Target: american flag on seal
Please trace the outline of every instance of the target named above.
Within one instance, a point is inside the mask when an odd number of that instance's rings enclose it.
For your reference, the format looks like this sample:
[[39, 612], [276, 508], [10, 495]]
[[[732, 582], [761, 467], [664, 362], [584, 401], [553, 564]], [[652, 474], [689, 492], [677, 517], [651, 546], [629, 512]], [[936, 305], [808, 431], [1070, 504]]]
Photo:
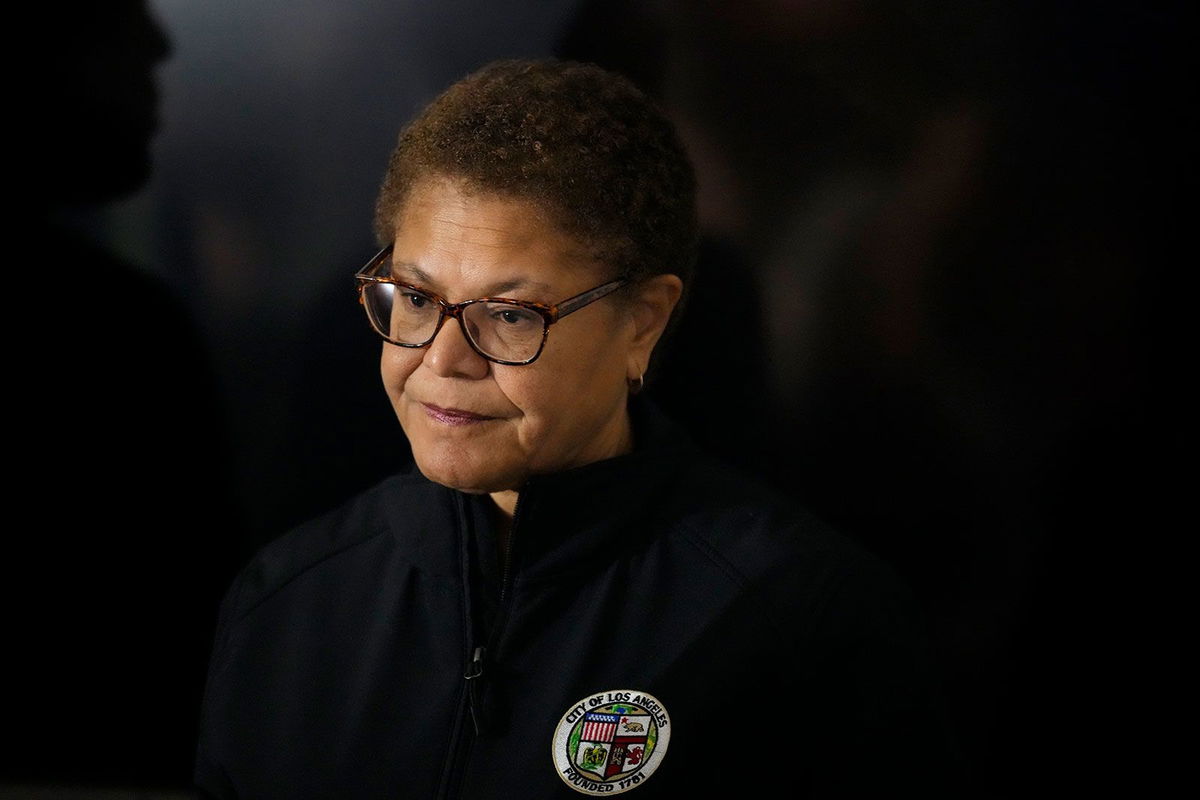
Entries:
[[599, 742], [611, 742], [615, 735], [621, 716], [616, 714], [593, 712], [586, 712], [583, 727], [580, 738], [582, 741]]

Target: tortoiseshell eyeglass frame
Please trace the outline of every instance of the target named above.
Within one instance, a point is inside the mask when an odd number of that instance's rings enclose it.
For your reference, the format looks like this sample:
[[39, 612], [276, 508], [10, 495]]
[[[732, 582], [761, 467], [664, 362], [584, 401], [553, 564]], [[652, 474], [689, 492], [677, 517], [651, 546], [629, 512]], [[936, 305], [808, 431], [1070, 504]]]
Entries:
[[[358, 301], [363, 307], [373, 330], [389, 343], [400, 347], [419, 348], [428, 346], [437, 336], [447, 317], [452, 317], [457, 320], [467, 342], [478, 355], [493, 363], [509, 366], [522, 366], [534, 363], [544, 350], [550, 326], [564, 317], [614, 292], [629, 283], [629, 279], [619, 278], [610, 281], [554, 304], [547, 304], [501, 297], [483, 297], [452, 304], [430, 290], [377, 274], [388, 262], [393, 248], [389, 244], [371, 258], [356, 274]], [[483, 352], [469, 333], [462, 316], [463, 310], [471, 305], [484, 302], [505, 304], [524, 308], [539, 314], [543, 321], [543, 333], [536, 353], [528, 359], [520, 361], [503, 360]], [[437, 324], [429, 338], [421, 343], [400, 342], [390, 337], [379, 325], [367, 308], [363, 295], [365, 287], [373, 283], [386, 283], [414, 290], [432, 299], [438, 304], [440, 313]]]

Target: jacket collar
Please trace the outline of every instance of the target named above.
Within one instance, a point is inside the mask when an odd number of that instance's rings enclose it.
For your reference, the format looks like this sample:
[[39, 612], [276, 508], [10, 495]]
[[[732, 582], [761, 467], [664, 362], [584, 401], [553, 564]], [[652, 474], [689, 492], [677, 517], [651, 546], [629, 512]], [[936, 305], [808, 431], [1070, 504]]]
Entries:
[[[651, 401], [639, 395], [630, 402], [634, 447], [633, 452], [562, 472], [531, 478], [520, 491], [514, 522], [510, 570], [523, 584], [565, 578], [582, 569], [590, 569], [641, 546], [663, 526], [657, 518], [663, 511], [662, 499], [679, 476], [680, 465], [699, 453], [687, 435]], [[491, 499], [485, 495], [468, 498], [468, 502], [489, 503]]]

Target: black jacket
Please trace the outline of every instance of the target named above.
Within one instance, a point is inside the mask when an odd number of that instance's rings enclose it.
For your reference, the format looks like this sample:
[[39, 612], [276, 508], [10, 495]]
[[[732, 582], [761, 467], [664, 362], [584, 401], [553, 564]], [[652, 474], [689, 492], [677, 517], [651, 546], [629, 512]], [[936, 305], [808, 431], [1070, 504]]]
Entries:
[[[954, 782], [957, 767], [911, 600], [890, 569], [820, 523], [703, 456], [650, 408], [635, 416], [636, 450], [632, 454], [530, 481], [520, 494], [508, 558], [497, 557], [485, 497], [469, 496], [429, 482], [418, 473], [395, 476], [328, 516], [301, 527], [265, 548], [238, 577], [224, 604], [205, 699], [196, 773], [198, 787], [219, 798], [545, 798], [630, 792], [635, 800], [666, 797], [936, 796]], [[612, 784], [596, 779], [616, 771]]]

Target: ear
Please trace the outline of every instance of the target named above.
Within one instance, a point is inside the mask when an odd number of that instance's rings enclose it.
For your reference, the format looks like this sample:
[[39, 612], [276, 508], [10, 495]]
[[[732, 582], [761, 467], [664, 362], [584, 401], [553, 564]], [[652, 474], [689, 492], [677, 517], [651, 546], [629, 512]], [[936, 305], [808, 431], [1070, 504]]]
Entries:
[[661, 274], [637, 284], [634, 288], [632, 302], [629, 306], [634, 328], [627, 361], [627, 378], [632, 381], [640, 380], [648, 367], [653, 350], [665, 330], [672, 313], [681, 296], [683, 287], [681, 279], [673, 274]]

